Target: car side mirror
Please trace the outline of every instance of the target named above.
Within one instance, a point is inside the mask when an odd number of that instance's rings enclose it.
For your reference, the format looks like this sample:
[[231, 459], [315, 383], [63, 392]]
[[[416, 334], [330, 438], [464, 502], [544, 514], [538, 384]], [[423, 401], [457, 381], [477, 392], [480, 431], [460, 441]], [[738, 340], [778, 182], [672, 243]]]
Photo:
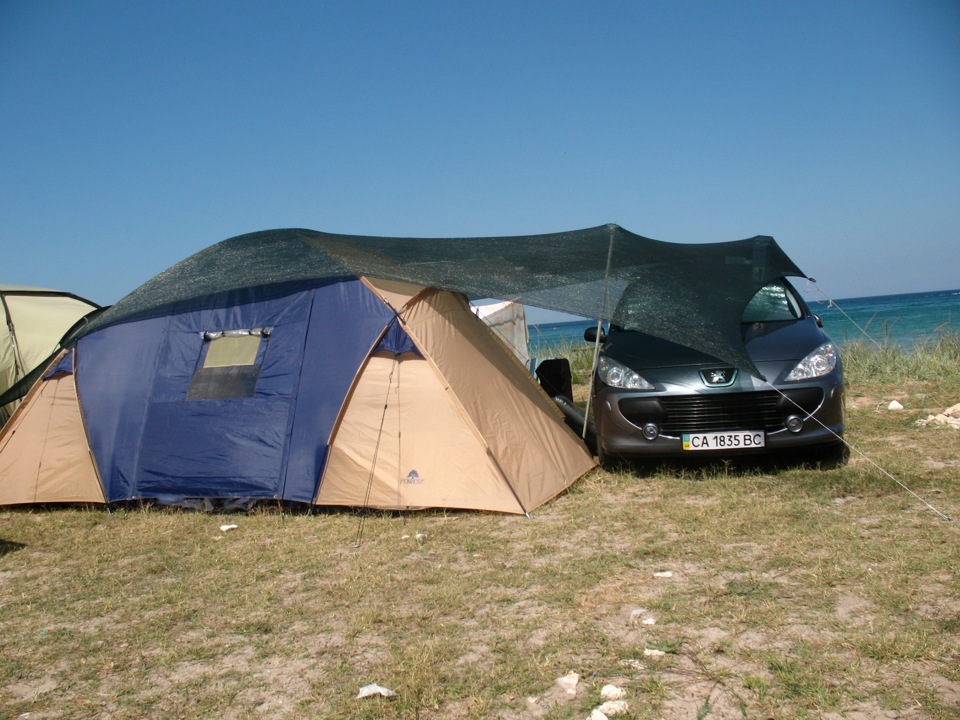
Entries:
[[814, 313], [814, 317], [816, 321], [817, 326], [822, 329], [823, 328], [823, 324], [822, 320], [820, 316]]
[[[587, 342], [594, 343], [598, 341], [598, 331], [597, 327], [588, 327], [584, 332], [584, 338]], [[602, 328], [599, 331], [599, 342], [604, 343], [606, 340], [606, 336]]]

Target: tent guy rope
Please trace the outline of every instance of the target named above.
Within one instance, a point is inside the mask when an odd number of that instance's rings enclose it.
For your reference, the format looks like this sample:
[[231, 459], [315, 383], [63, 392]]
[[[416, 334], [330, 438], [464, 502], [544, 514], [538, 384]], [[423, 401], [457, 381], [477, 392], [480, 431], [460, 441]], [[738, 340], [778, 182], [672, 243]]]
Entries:
[[[826, 430], [832, 434], [850, 450], [856, 453], [904, 490], [915, 498], [944, 521], [952, 521], [953, 517], [943, 512], [923, 498], [903, 482], [881, 466], [857, 447], [852, 444], [844, 437], [838, 435], [817, 418], [812, 416], [808, 418], [813, 420]], [[785, 400], [791, 403], [802, 411], [802, 407], [773, 385], [767, 383], [768, 387], [775, 391]]]

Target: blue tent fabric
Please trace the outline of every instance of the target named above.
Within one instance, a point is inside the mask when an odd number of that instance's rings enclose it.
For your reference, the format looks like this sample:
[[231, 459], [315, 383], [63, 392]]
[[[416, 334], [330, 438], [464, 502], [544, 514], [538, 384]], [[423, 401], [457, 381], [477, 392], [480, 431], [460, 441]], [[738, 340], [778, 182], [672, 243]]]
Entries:
[[69, 374], [73, 374], [73, 363], [74, 355], [72, 350], [63, 354], [59, 361], [45, 372], [42, 376], [43, 380], [48, 380], [61, 375]]
[[[86, 415], [99, 419], [87, 428], [109, 501], [167, 496], [272, 498], [310, 503], [326, 456], [328, 441], [345, 395], [366, 356], [380, 338], [393, 312], [357, 279], [307, 288], [287, 296], [259, 301], [253, 293], [238, 304], [206, 301], [198, 307], [185, 306], [166, 316], [110, 326], [77, 340], [78, 390]], [[187, 400], [187, 393], [203, 352], [204, 332], [269, 326], [270, 334], [262, 340], [258, 358], [262, 363], [253, 397]], [[110, 361], [118, 356], [127, 358], [122, 364]]]
[[400, 326], [399, 321], [394, 320], [390, 325], [377, 347], [376, 351], [385, 351], [397, 356], [408, 353], [412, 353], [422, 358], [422, 355], [408, 335]]

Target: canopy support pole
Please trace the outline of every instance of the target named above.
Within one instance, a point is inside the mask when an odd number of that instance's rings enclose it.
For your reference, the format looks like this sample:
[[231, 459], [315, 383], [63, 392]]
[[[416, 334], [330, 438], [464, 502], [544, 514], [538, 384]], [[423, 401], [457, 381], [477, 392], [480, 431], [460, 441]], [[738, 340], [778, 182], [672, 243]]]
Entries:
[[[595, 373], [599, 355], [603, 315], [609, 314], [609, 286], [614, 238], [614, 232], [611, 227], [608, 248], [608, 252], [605, 271], [601, 310], [598, 315], [595, 341], [590, 376], [583, 427], [582, 428], [581, 439], [586, 440], [589, 418], [591, 412]], [[599, 435], [597, 441], [599, 446]]]

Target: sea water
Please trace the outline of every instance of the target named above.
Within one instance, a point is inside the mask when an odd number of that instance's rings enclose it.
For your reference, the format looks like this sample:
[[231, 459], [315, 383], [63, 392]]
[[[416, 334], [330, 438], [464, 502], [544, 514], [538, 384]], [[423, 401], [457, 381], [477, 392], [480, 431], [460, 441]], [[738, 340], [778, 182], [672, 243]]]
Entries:
[[[893, 344], [909, 349], [923, 343], [934, 341], [945, 332], [960, 333], [960, 289], [906, 294], [841, 299], [833, 300], [816, 291], [805, 293], [798, 287], [811, 310], [821, 318], [826, 333], [839, 345], [856, 341], [868, 343]], [[535, 357], [548, 357], [556, 354], [557, 348], [586, 347], [583, 335], [585, 328], [597, 325], [594, 320], [576, 321], [530, 325], [530, 356]]]
[[823, 298], [807, 302], [812, 311], [821, 317], [826, 333], [840, 345], [852, 341], [899, 345], [907, 350], [922, 343], [933, 342], [945, 332], [960, 333], [960, 290], [941, 291], [844, 299], [832, 302]]

